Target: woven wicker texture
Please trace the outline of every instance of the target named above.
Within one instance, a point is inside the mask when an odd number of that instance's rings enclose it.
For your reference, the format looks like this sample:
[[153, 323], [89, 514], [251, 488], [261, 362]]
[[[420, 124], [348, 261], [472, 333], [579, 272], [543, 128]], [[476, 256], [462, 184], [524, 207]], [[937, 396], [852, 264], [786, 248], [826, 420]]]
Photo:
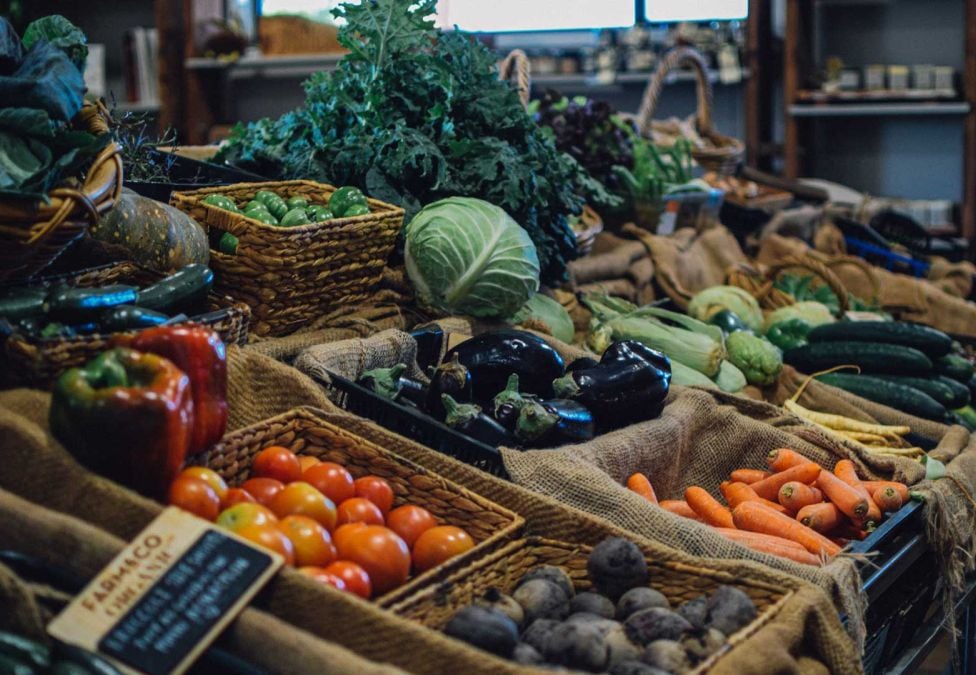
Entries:
[[714, 171], [720, 174], [731, 175], [737, 169], [743, 158], [745, 147], [741, 141], [717, 132], [713, 127], [712, 120], [713, 95], [707, 66], [701, 54], [689, 47], [677, 47], [665, 55], [652, 75], [645, 91], [635, 120], [639, 132], [646, 137], [651, 135], [652, 119], [669, 73], [675, 68], [683, 64], [691, 65], [696, 79], [697, 105], [695, 120], [698, 133], [710, 146], [706, 147], [693, 146], [692, 157], [707, 171]]
[[[114, 142], [105, 147], [95, 158], [79, 188], [59, 187], [49, 191], [47, 203], [34, 204], [21, 200], [0, 201], [0, 281], [29, 278], [42, 270], [57, 258], [68, 246], [83, 235], [88, 227], [113, 206], [121, 191], [123, 172], [119, 146]], [[83, 106], [74, 122], [76, 128], [98, 135], [109, 133], [108, 114], [103, 105], [90, 103]]]
[[514, 49], [500, 62], [498, 76], [500, 81], [509, 81], [515, 75], [515, 84], [522, 106], [527, 108], [529, 104], [531, 87], [530, 83], [531, 65], [529, 58], [522, 49]]
[[[111, 340], [123, 333], [85, 335], [71, 338], [45, 339], [16, 334], [6, 339], [0, 349], [0, 383], [7, 386], [20, 385], [47, 388], [66, 369], [82, 365], [105, 349]], [[145, 288], [166, 276], [129, 262], [122, 262], [47, 279], [40, 279], [36, 283], [48, 282], [54, 279], [79, 287], [93, 287], [115, 283], [130, 284]], [[202, 323], [216, 331], [226, 344], [246, 344], [250, 314], [249, 306], [212, 292], [208, 297], [207, 312], [220, 312]]]
[[215, 270], [217, 290], [250, 305], [254, 319], [252, 329], [258, 336], [279, 336], [293, 332], [335, 307], [360, 303], [368, 298], [372, 289], [380, 280], [403, 220], [403, 209], [369, 198], [370, 214], [286, 228], [266, 224], [202, 202], [210, 194], [224, 194], [242, 208], [260, 190], [272, 190], [283, 198], [304, 197], [311, 203], [326, 204], [336, 187], [310, 181], [284, 181], [262, 183], [246, 183], [172, 194], [171, 202], [207, 228], [214, 242], [222, 232], [229, 232], [239, 239], [236, 255], [230, 255], [211, 249], [211, 267]]
[[387, 605], [515, 537], [525, 523], [519, 516], [425, 469], [343, 429], [317, 418], [306, 410], [298, 409], [234, 432], [213, 449], [202, 463], [218, 472], [232, 485], [238, 485], [249, 477], [252, 460], [264, 448], [273, 445], [286, 447], [300, 455], [310, 455], [345, 466], [355, 478], [371, 474], [389, 481], [395, 496], [394, 506], [413, 504], [427, 508], [440, 524], [460, 526], [476, 541], [475, 548], [443, 565], [411, 578], [406, 584], [378, 599], [381, 604]]
[[843, 317], [849, 309], [849, 299], [848, 292], [841, 280], [833, 273], [828, 265], [809, 256], [786, 256], [763, 271], [748, 264], [738, 264], [728, 269], [726, 283], [746, 290], [756, 298], [762, 308], [766, 310], [773, 310], [795, 304], [798, 299], [774, 286], [775, 281], [778, 276], [787, 272], [794, 273], [798, 269], [811, 273], [815, 279], [829, 287], [838, 300], [838, 317]]

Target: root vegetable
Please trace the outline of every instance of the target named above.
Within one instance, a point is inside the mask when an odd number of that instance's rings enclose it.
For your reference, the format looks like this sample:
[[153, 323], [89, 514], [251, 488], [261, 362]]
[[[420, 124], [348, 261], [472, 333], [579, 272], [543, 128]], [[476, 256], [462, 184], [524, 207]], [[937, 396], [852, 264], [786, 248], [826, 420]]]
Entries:
[[640, 645], [646, 645], [656, 640], [678, 640], [684, 632], [692, 628], [691, 624], [679, 614], [664, 608], [656, 607], [639, 611], [630, 616], [624, 624], [625, 629], [630, 640]]
[[446, 634], [464, 641], [472, 645], [506, 658], [511, 656], [518, 641], [518, 629], [515, 623], [506, 615], [496, 610], [470, 605], [459, 610], [450, 620], [444, 630]]
[[662, 508], [677, 515], [698, 521], [703, 522], [702, 520], [688, 504], [685, 500], [662, 500], [659, 504]]
[[833, 503], [825, 502], [804, 507], [796, 514], [796, 519], [804, 525], [822, 534], [830, 533], [837, 528], [841, 521], [843, 515], [840, 511]]
[[570, 610], [571, 614], [584, 613], [589, 613], [609, 619], [614, 618], [616, 611], [614, 603], [604, 596], [594, 592], [583, 592], [576, 595], [570, 602]]
[[575, 594], [573, 583], [566, 571], [559, 567], [551, 565], [542, 565], [531, 570], [521, 577], [516, 585], [519, 586], [529, 581], [536, 579], [544, 579], [556, 584], [560, 587], [568, 598], [572, 598]]
[[700, 487], [694, 486], [685, 489], [685, 500], [695, 513], [707, 524], [717, 527], [734, 527], [731, 514], [728, 509], [711, 496], [707, 491]]
[[750, 486], [759, 497], [772, 501], [776, 501], [780, 488], [788, 482], [795, 481], [804, 484], [810, 483], [817, 479], [821, 470], [820, 466], [808, 460], [803, 463], [791, 467], [783, 471], [775, 473], [771, 476]]
[[828, 499], [844, 514], [852, 519], [859, 520], [866, 516], [868, 511], [867, 500], [853, 488], [835, 475], [826, 470], [822, 470], [817, 480], [817, 485]]
[[795, 514], [805, 506], [822, 502], [824, 497], [820, 490], [798, 481], [791, 481], [784, 484], [780, 489], [778, 496], [779, 503], [791, 514]]
[[561, 620], [566, 618], [569, 613], [569, 600], [561, 587], [546, 579], [536, 578], [521, 584], [514, 592], [512, 597], [523, 608], [526, 622], [530, 623], [538, 619], [552, 619]]
[[624, 621], [633, 614], [638, 611], [655, 607], [670, 609], [670, 604], [667, 598], [660, 592], [647, 587], [637, 587], [629, 590], [622, 595], [616, 606], [615, 618], [620, 621]]
[[815, 555], [823, 553], [829, 556], [835, 556], [841, 548], [819, 533], [784, 514], [772, 510], [760, 504], [752, 502], [745, 502], [734, 509], [733, 516], [737, 528], [784, 538], [798, 543]]
[[744, 483], [749, 485], [762, 480], [772, 475], [771, 472], [753, 469], [737, 469], [730, 474], [731, 481]]
[[590, 579], [597, 590], [615, 602], [625, 593], [632, 588], [647, 585], [649, 577], [647, 564], [643, 554], [634, 543], [620, 537], [610, 537], [594, 547], [587, 560], [587, 569]]
[[730, 636], [753, 621], [757, 617], [758, 613], [754, 603], [743, 590], [730, 586], [724, 585], [719, 587], [708, 599], [708, 626], [721, 631], [725, 636]]

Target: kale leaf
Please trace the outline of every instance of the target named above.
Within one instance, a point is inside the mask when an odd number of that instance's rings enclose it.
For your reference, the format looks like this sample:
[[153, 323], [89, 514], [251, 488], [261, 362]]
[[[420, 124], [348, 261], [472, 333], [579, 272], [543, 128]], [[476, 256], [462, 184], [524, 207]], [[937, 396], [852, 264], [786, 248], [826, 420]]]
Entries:
[[32, 22], [26, 29], [23, 38], [24, 48], [31, 49], [36, 42], [45, 41], [63, 51], [75, 66], [80, 73], [84, 73], [88, 53], [87, 40], [84, 32], [63, 16], [59, 15], [49, 15]]

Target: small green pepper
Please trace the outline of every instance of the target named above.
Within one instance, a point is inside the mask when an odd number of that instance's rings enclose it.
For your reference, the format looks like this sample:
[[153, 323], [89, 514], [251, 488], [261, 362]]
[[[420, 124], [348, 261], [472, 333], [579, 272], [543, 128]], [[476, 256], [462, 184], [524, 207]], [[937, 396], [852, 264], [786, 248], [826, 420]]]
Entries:
[[221, 194], [212, 194], [203, 199], [203, 203], [217, 207], [226, 210], [239, 213], [240, 211], [232, 200], [226, 196]]
[[288, 206], [289, 210], [297, 208], [306, 208], [308, 205], [308, 200], [302, 197], [298, 196], [293, 196], [286, 200], [286, 205]]
[[354, 217], [359, 216], [366, 215], [370, 213], [369, 207], [367, 205], [359, 204], [355, 204], [346, 209], [346, 210], [342, 217]]
[[367, 201], [366, 197], [358, 188], [350, 186], [345, 186], [338, 189], [332, 194], [329, 200], [329, 208], [336, 217], [343, 217], [347, 215], [347, 211], [355, 205], [367, 206]]
[[249, 212], [253, 210], [268, 210], [267, 205], [263, 202], [256, 199], [253, 199], [246, 204], [244, 210], [245, 213]]
[[257, 192], [254, 199], [264, 204], [272, 215], [279, 219], [283, 217], [285, 213], [289, 210], [287, 205], [283, 199], [275, 193], [267, 190], [262, 190]]
[[307, 210], [308, 213], [313, 222], [321, 222], [333, 219], [334, 217], [333, 213], [325, 205], [311, 205]]
[[281, 199], [278, 195], [272, 191], [268, 190], [259, 190], [255, 195], [253, 200], [266, 203], [269, 198], [274, 198]]
[[279, 220], [270, 213], [266, 211], [257, 210], [253, 210], [244, 214], [254, 220], [256, 220], [262, 223], [272, 225], [279, 225]]
[[239, 239], [234, 235], [229, 232], [224, 232], [219, 239], [217, 249], [221, 252], [230, 255], [236, 255], [239, 243]]
[[799, 318], [794, 318], [772, 325], [765, 334], [767, 340], [784, 351], [808, 345], [808, 335], [812, 328], [806, 320]]
[[288, 211], [281, 219], [279, 224], [283, 227], [291, 227], [309, 224], [310, 222], [308, 215], [303, 208], [296, 208]]

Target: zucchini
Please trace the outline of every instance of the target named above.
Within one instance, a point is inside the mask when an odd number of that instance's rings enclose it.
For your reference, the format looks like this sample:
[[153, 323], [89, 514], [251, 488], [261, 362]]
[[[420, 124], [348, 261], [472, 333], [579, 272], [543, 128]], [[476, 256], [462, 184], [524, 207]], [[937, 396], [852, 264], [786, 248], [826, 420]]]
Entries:
[[45, 303], [49, 314], [54, 320], [70, 323], [84, 323], [95, 319], [106, 310], [118, 305], [135, 303], [139, 290], [133, 286], [117, 284], [98, 288], [61, 288], [49, 295]]
[[949, 378], [940, 376], [924, 378], [920, 377], [889, 375], [877, 375], [881, 379], [914, 388], [927, 394], [948, 409], [954, 409], [968, 404], [970, 397], [969, 389], [964, 385]]
[[842, 321], [835, 323], [822, 325], [814, 328], [807, 337], [810, 342], [842, 342], [846, 341], [894, 344], [917, 349], [933, 359], [949, 353], [952, 347], [952, 339], [944, 333], [929, 327], [895, 321]]
[[964, 358], [955, 354], [949, 354], [936, 360], [935, 365], [935, 369], [937, 373], [963, 383], [967, 383], [974, 377], [974, 369], [971, 363]]
[[104, 332], [115, 332], [142, 329], [160, 325], [169, 320], [169, 315], [148, 309], [131, 305], [120, 305], [111, 309], [102, 316], [99, 322], [100, 326]]
[[0, 316], [12, 322], [25, 318], [42, 315], [44, 311], [44, 302], [48, 294], [48, 290], [43, 288], [20, 288], [7, 291], [0, 295]]
[[892, 344], [853, 342], [819, 342], [788, 350], [784, 355], [784, 362], [807, 374], [811, 374], [829, 369], [836, 366], [847, 365], [859, 366], [864, 373], [876, 373], [898, 375], [916, 375], [923, 376], [932, 375], [933, 362], [923, 353], [915, 348]]
[[927, 394], [908, 386], [893, 383], [876, 377], [838, 373], [830, 373], [817, 376], [817, 380], [829, 385], [834, 386], [871, 401], [920, 417], [940, 422], [945, 421], [948, 414], [946, 408]]
[[201, 264], [192, 264], [148, 287], [139, 292], [137, 301], [132, 304], [155, 311], [172, 313], [181, 312], [189, 313], [204, 300], [213, 284], [214, 275], [210, 268]]
[[17, 661], [27, 664], [42, 671], [50, 665], [50, 650], [44, 645], [16, 634], [0, 630], [0, 654], [7, 656]]

